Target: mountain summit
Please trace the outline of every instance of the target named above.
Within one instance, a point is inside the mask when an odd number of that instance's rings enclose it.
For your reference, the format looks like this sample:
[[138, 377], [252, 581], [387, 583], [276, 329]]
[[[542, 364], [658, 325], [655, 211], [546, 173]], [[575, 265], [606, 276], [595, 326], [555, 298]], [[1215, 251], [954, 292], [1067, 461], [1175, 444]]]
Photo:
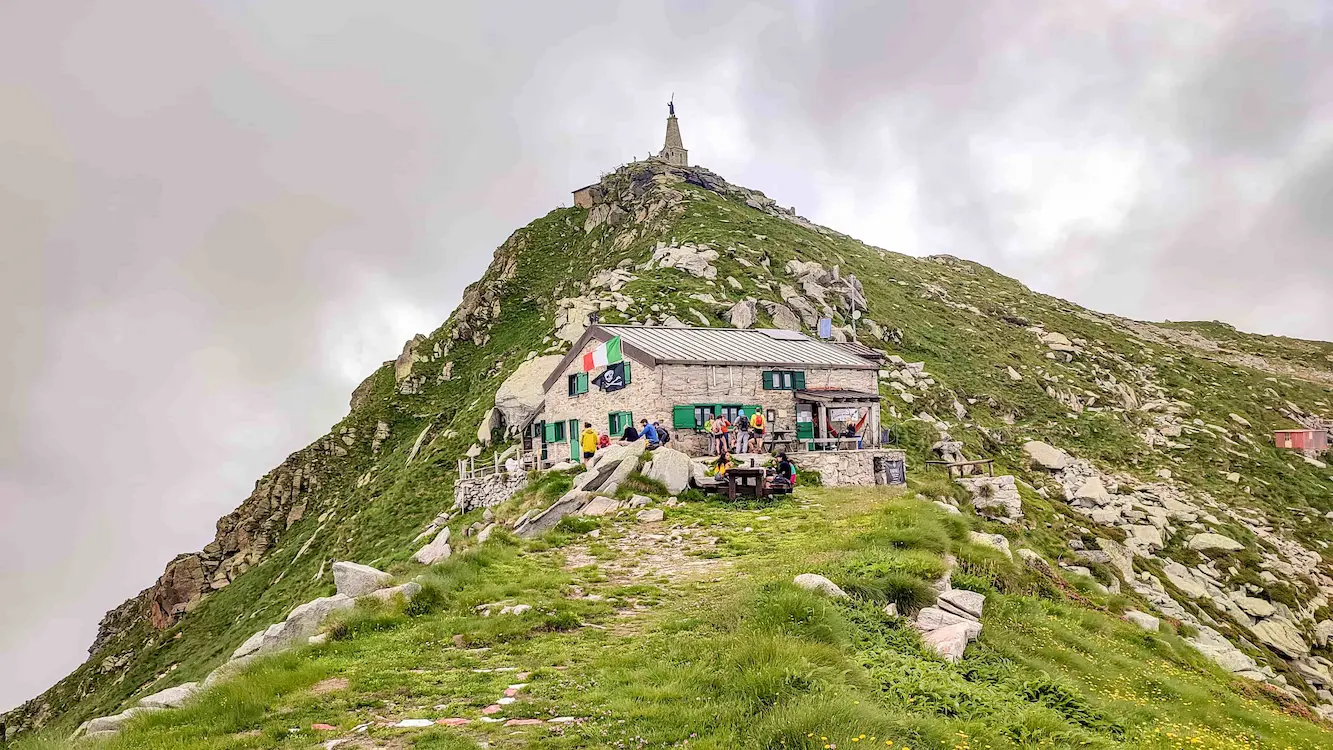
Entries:
[[[1282, 435], [1327, 435], [1333, 386], [1333, 344], [1245, 334], [1221, 323], [1146, 323], [1098, 313], [1033, 291], [980, 265], [943, 254], [920, 259], [865, 245], [689, 162], [672, 105], [661, 155], [621, 166], [508, 238], [441, 328], [413, 338], [354, 390], [347, 417], [264, 476], [202, 550], [176, 556], [154, 584], [106, 615], [83, 666], [3, 719], [10, 737], [67, 736], [86, 719], [111, 716], [164, 689], [199, 681], [297, 615], [292, 608], [347, 591], [348, 560], [412, 580], [411, 602], [323, 612], [326, 643], [276, 654], [231, 681], [208, 684], [220, 700], [129, 718], [116, 747], [335, 747], [368, 747], [375, 736], [395, 747], [547, 746], [854, 747], [1146, 746], [1307, 747], [1333, 744], [1322, 716], [1333, 716], [1333, 574], [1328, 560], [1333, 474], [1319, 451]], [[674, 491], [646, 470], [625, 476], [600, 508], [527, 534], [524, 528], [570, 491], [579, 470], [572, 466], [521, 475], [494, 506], [455, 492], [455, 480], [490, 459], [500, 484], [502, 451], [548, 442], [534, 427], [545, 381], [593, 320], [611, 326], [764, 328], [813, 334], [826, 319], [828, 341], [880, 363], [869, 374], [886, 438], [905, 454], [908, 489], [819, 487], [837, 478], [808, 473], [793, 495], [756, 511]], [[922, 645], [920, 612], [951, 588], [985, 596], [984, 630], [954, 664]], [[998, 477], [955, 477], [939, 462], [993, 459]], [[834, 599], [791, 585], [796, 573], [823, 576]], [[965, 620], [973, 599], [955, 596], [937, 610]], [[529, 699], [531, 718], [505, 712]]]

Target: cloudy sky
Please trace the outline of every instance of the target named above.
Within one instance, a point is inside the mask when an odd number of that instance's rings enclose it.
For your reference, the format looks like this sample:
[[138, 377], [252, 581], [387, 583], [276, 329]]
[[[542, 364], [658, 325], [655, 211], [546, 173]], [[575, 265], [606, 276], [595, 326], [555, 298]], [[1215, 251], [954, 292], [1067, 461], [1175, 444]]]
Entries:
[[948, 253], [984, 262], [1037, 288], [1109, 312], [1150, 319], [1220, 319], [1250, 330], [1333, 340], [1333, 20], [1324, 2], [901, 2], [603, 3], [280, 0], [267, 2], [8, 0], [0, 6], [0, 534], [0, 710], [34, 695], [81, 662], [102, 613], [151, 583], [174, 553], [199, 549], [260, 475], [343, 416], [351, 389], [413, 333], [434, 330], [510, 231], [570, 200], [568, 190], [660, 147], [666, 99], [674, 92], [692, 160], [878, 246], [911, 254]]

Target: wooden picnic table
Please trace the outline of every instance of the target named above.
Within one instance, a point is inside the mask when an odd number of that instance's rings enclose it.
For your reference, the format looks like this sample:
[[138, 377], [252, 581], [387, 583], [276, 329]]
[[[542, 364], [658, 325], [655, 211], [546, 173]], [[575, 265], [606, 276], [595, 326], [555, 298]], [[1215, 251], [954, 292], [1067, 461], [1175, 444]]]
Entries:
[[740, 467], [729, 469], [725, 472], [724, 477], [727, 487], [727, 496], [729, 500], [735, 500], [739, 494], [759, 498], [767, 496], [766, 471], [763, 467]]

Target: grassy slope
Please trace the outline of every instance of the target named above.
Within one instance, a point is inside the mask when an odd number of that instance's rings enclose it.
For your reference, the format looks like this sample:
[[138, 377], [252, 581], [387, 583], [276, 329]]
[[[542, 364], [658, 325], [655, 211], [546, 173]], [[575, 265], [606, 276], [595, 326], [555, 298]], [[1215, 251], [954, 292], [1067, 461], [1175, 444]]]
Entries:
[[[581, 230], [587, 211], [560, 208], [517, 232], [496, 254], [516, 259], [514, 278], [502, 280], [498, 261], [481, 282], [501, 308], [483, 344], [449, 341], [457, 321], [451, 319], [417, 349], [429, 356], [414, 369], [427, 377], [421, 394], [397, 394], [391, 366], [377, 372], [369, 402], [341, 423], [369, 436], [380, 419], [391, 425], [391, 437], [375, 457], [361, 446], [316, 492], [317, 500], [266, 559], [231, 586], [210, 597], [177, 627], [162, 634], [135, 633], [132, 640], [146, 639], [124, 680], [101, 680], [89, 695], [58, 694], [56, 732], [66, 732], [84, 718], [113, 712], [130, 698], [204, 675], [243, 639], [299, 602], [332, 591], [327, 561], [347, 558], [391, 568], [411, 554], [410, 540], [429, 518], [450, 505], [453, 460], [465, 450], [498, 385], [529, 353], [549, 346], [555, 299], [576, 294], [592, 274], [627, 257], [641, 264], [659, 239], [706, 242], [724, 250], [715, 284], [672, 270], [644, 274], [623, 292], [647, 302], [623, 315], [609, 309], [605, 321], [644, 320], [652, 303], [688, 322], [696, 309], [721, 325], [720, 310], [687, 297], [704, 291], [723, 301], [749, 296], [778, 300], [775, 277], [766, 291], [759, 268], [738, 262], [767, 256], [777, 277], [788, 259], [816, 260], [858, 275], [870, 304], [869, 318], [900, 334], [889, 341], [863, 340], [912, 360], [923, 360], [940, 385], [907, 408], [886, 387], [885, 394], [904, 416], [920, 411], [949, 416], [953, 400], [970, 401], [969, 427], [953, 430], [970, 454], [995, 456], [1003, 468], [1029, 478], [1017, 448], [1027, 438], [1044, 438], [1109, 468], [1120, 468], [1146, 479], [1160, 467], [1229, 503], [1262, 508], [1308, 543], [1327, 535], [1326, 523], [1302, 523], [1305, 516], [1333, 509], [1327, 474], [1261, 443], [1266, 431], [1286, 424], [1272, 409], [1288, 399], [1316, 411], [1331, 397], [1326, 386], [1218, 362], [1190, 349], [1159, 347], [1136, 338], [1122, 327], [1060, 300], [1040, 295], [977, 264], [953, 260], [919, 259], [883, 252], [842, 236], [811, 231], [702, 189], [678, 184], [691, 200], [664, 224]], [[1194, 406], [1188, 417], [1228, 426], [1228, 413], [1242, 413], [1252, 422], [1255, 447], [1244, 458], [1224, 452], [1224, 441], [1210, 434], [1190, 436], [1191, 451], [1148, 451], [1136, 437], [1150, 422], [1150, 415], [1129, 411], [1084, 412], [1075, 419], [1044, 388], [1097, 393], [1110, 402], [1103, 384], [1111, 377], [1145, 391], [1155, 387]], [[1087, 522], [1025, 491], [1037, 548], [1055, 558]], [[1312, 368], [1327, 368], [1326, 345], [1272, 340], [1228, 331], [1225, 346]], [[1069, 365], [1049, 360], [1024, 321], [1092, 342], [1088, 352]], [[917, 465], [935, 434], [918, 422], [898, 425]], [[429, 430], [419, 456], [409, 465], [406, 455], [422, 430]], [[1222, 478], [1229, 470], [1243, 473], [1250, 493]], [[434, 377], [446, 359], [453, 362], [453, 379], [440, 383]], [[616, 246], [617, 231], [636, 230], [634, 240]], [[370, 483], [358, 488], [355, 480], [373, 467]], [[1007, 378], [1009, 365], [1025, 375], [1020, 383]], [[742, 282], [743, 293], [723, 282], [730, 275]], [[430, 354], [436, 344], [448, 353], [437, 359]], [[1110, 572], [1094, 567], [1103, 581]]]
[[[670, 510], [662, 528], [647, 528], [628, 518], [581, 520], [522, 547], [505, 538], [465, 552], [427, 572], [427, 592], [411, 609], [363, 609], [332, 629], [339, 641], [272, 658], [186, 709], [142, 718], [105, 749], [313, 747], [333, 737], [352, 737], [362, 723], [459, 716], [474, 720], [468, 727], [404, 730], [373, 726], [366, 737], [394, 748], [543, 747], [842, 748], [864, 746], [933, 749], [1045, 747], [1247, 748], [1328, 746], [1333, 733], [1279, 711], [1276, 705], [1223, 674], [1170, 632], [1148, 635], [1108, 615], [1066, 601], [1052, 582], [964, 539], [979, 519], [946, 516], [924, 501], [876, 490], [806, 490], [772, 507], [746, 510], [699, 502]], [[948, 665], [924, 650], [907, 622], [880, 611], [886, 602], [911, 603], [942, 569], [945, 552], [960, 559], [954, 582], [988, 592], [984, 637], [959, 665]], [[496, 717], [579, 717], [577, 724], [514, 728], [480, 723], [481, 710], [518, 679], [510, 668], [530, 673], [520, 699]], [[789, 585], [793, 573], [820, 571], [857, 594], [847, 603], [830, 601]], [[684, 533], [678, 554], [640, 565], [646, 533]], [[479, 616], [475, 605], [500, 600], [530, 603], [535, 608], [521, 617]], [[328, 678], [344, 678], [347, 685], [319, 695], [309, 688]], [[1126, 601], [1089, 594], [1091, 604], [1116, 612]], [[332, 724], [336, 731], [313, 731], [314, 723]], [[56, 744], [20, 743], [24, 750]]]

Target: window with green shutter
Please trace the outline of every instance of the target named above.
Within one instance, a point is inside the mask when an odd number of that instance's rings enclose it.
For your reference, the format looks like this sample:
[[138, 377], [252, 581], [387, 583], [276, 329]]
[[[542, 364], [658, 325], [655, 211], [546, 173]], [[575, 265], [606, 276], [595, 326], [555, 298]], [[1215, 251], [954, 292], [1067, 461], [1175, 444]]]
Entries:
[[633, 423], [633, 417], [632, 412], [627, 411], [608, 412], [609, 435], [613, 437], [623, 434], [624, 430]]
[[572, 374], [568, 376], [568, 395], [571, 397], [587, 393], [589, 389], [589, 378], [587, 373], [581, 373], [579, 374]]
[[696, 413], [696, 407], [693, 405], [677, 405], [673, 407], [673, 429], [698, 429], [701, 424], [697, 418]]
[[624, 381], [625, 385], [628, 386], [632, 382], [631, 371], [631, 363], [628, 359], [623, 361]]
[[774, 371], [763, 371], [763, 389], [768, 390], [798, 390], [805, 388], [805, 373], [801, 371]]

